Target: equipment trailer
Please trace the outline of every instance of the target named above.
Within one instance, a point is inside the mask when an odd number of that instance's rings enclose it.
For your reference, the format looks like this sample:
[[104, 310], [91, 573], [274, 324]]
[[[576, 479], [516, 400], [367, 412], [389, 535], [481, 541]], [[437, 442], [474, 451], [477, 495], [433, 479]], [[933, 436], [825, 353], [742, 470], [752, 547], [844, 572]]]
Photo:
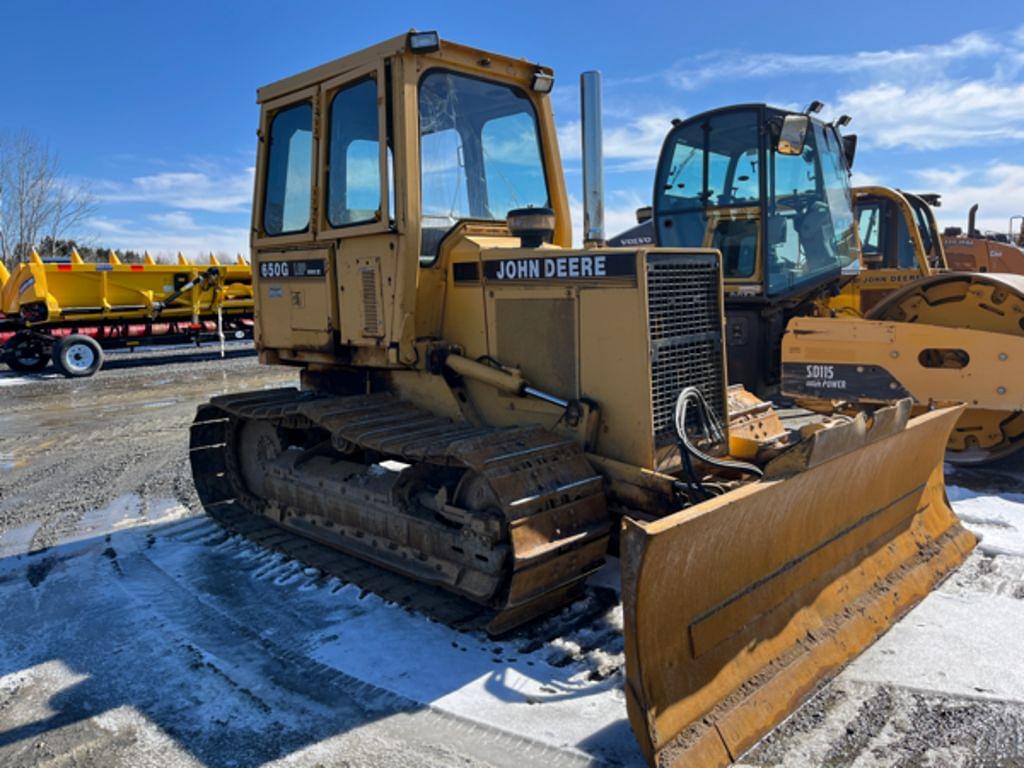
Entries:
[[123, 264], [112, 251], [106, 263], [86, 264], [75, 252], [68, 263], [46, 263], [35, 253], [12, 274], [0, 266], [0, 299], [5, 318], [0, 325], [0, 359], [17, 372], [40, 372], [52, 361], [58, 371], [69, 378], [91, 376], [103, 366], [103, 350], [153, 345], [193, 343], [251, 338], [253, 309], [250, 266], [240, 257], [238, 264], [222, 265], [213, 258], [208, 266], [197, 266], [180, 256], [178, 265], [157, 265], [147, 255], [145, 264]]

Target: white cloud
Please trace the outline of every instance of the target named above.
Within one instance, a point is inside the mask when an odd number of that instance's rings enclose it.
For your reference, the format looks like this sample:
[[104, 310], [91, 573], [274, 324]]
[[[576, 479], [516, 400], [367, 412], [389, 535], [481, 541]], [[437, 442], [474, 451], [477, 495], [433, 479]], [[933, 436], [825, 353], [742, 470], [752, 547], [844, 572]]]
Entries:
[[919, 182], [919, 187], [925, 191], [936, 191], [942, 195], [942, 205], [935, 213], [942, 227], [953, 226], [966, 227], [968, 209], [975, 203], [979, 204], [977, 225], [980, 229], [1007, 233], [1010, 216], [1024, 215], [1024, 196], [1020, 193], [1024, 188], [1024, 165], [1002, 162], [995, 163], [980, 170], [970, 170], [958, 167], [919, 169], [912, 174]]
[[[668, 83], [684, 90], [694, 90], [716, 81], [743, 78], [763, 78], [797, 74], [820, 73], [860, 74], [867, 72], [885, 73], [894, 71], [913, 72], [921, 76], [926, 71], [934, 71], [952, 62], [998, 55], [1007, 51], [1007, 46], [990, 36], [976, 32], [971, 32], [946, 43], [934, 45], [922, 45], [904, 49], [828, 54], [749, 53], [731, 50], [722, 50], [678, 62], [662, 75]], [[1017, 33], [1024, 34], [1024, 27]]]
[[[632, 227], [637, 223], [635, 213], [636, 209], [651, 204], [634, 190], [617, 190], [608, 194], [605, 203], [605, 237], [609, 239]], [[579, 197], [569, 194], [570, 212], [573, 225], [573, 247], [582, 247], [583, 216], [582, 203]]]
[[172, 211], [174, 212], [150, 214], [147, 218], [153, 222], [171, 228], [181, 230], [196, 230], [198, 226], [190, 214], [182, 211]]
[[658, 76], [681, 90], [694, 90], [727, 80], [747, 80], [824, 74], [841, 83], [831, 100], [835, 115], [848, 113], [867, 147], [933, 149], [1024, 139], [1024, 86], [1019, 77], [1024, 68], [1024, 26], [1002, 35], [973, 31], [946, 42], [888, 50], [867, 50], [849, 53], [801, 54], [720, 50], [680, 62]]
[[[679, 114], [661, 111], [629, 116], [622, 122], [612, 125], [608, 113], [604, 115], [603, 136], [603, 150], [606, 163], [605, 168], [606, 172], [641, 170], [648, 171], [653, 175], [663, 141], [671, 127], [671, 120]], [[580, 120], [574, 120], [560, 124], [558, 130], [559, 144], [563, 160], [571, 162], [579, 161], [581, 154]]]
[[211, 252], [233, 258], [237, 253], [248, 254], [249, 248], [248, 241], [249, 233], [247, 227], [212, 226], [198, 225], [187, 214], [173, 213], [169, 214], [156, 214], [146, 217], [148, 224], [132, 220], [95, 217], [87, 222], [83, 228], [86, 239], [100, 246], [113, 248], [119, 250], [147, 251], [156, 257], [168, 257], [180, 252], [191, 258], [207, 257]]
[[934, 211], [941, 230], [951, 226], [966, 228], [968, 211], [975, 203], [979, 205], [977, 226], [984, 231], [1008, 232], [1009, 217], [1024, 215], [1024, 199], [1019, 192], [1024, 186], [1024, 165], [998, 162], [981, 169], [969, 169], [957, 166], [925, 168], [905, 172], [873, 173], [855, 169], [851, 182], [852, 186], [889, 186], [920, 193], [938, 193], [941, 197], [941, 206]]
[[163, 205], [174, 208], [212, 212], [238, 212], [247, 210], [251, 204], [254, 168], [250, 167], [241, 169], [227, 170], [216, 167], [204, 166], [184, 170], [137, 176], [127, 181], [98, 180], [89, 185], [100, 202], [121, 203], [146, 203]]
[[886, 148], [905, 146], [920, 149], [937, 149], [965, 145], [1024, 139], [1024, 84], [987, 81], [952, 82], [948, 80], [941, 80], [927, 86], [911, 87], [894, 83], [881, 83], [840, 95], [835, 110], [837, 114], [845, 113], [854, 116], [856, 130], [868, 145]]
[[850, 183], [854, 187], [879, 186], [885, 186], [886, 184], [883, 178], [876, 174], [859, 170], [854, 168]]

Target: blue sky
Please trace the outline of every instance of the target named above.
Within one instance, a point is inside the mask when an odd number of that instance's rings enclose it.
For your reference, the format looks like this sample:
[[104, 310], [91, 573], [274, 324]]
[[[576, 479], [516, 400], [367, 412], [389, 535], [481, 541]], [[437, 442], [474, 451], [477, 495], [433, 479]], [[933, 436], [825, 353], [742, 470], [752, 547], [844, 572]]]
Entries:
[[1005, 231], [1009, 215], [1024, 213], [1024, 23], [1019, 2], [700, 3], [688, 2], [461, 3], [385, 2], [149, 2], [11, 2], [5, 3], [3, 44], [0, 48], [0, 130], [28, 129], [59, 153], [66, 176], [87, 181], [101, 201], [96, 215], [78, 236], [95, 244], [159, 252], [246, 251], [256, 121], [255, 88], [412, 28], [439, 30], [441, 37], [553, 66], [557, 75], [554, 102], [571, 196], [579, 198], [577, 77], [584, 69], [600, 69], [604, 76], [606, 183], [609, 235], [632, 224], [633, 209], [649, 201], [654, 164], [670, 120], [734, 102], [761, 101], [801, 107], [815, 97], [827, 103], [825, 115], [850, 114], [861, 138], [855, 180], [944, 193], [940, 224], [963, 224], [969, 204], [979, 201], [981, 225]]

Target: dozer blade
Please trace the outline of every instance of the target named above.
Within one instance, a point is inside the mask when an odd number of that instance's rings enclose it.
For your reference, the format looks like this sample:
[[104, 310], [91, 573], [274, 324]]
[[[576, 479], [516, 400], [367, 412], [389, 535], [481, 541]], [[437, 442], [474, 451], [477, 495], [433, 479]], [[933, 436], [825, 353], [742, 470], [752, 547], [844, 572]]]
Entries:
[[944, 447], [962, 406], [931, 411], [908, 421], [909, 400], [879, 411], [870, 426], [863, 417], [820, 432], [780, 458], [763, 480], [648, 524], [625, 519], [621, 547], [628, 708], [631, 724], [650, 763], [659, 766], [727, 766], [796, 708], [816, 687], [881, 635], [965, 558], [976, 541], [960, 524], [945, 499], [942, 464]]

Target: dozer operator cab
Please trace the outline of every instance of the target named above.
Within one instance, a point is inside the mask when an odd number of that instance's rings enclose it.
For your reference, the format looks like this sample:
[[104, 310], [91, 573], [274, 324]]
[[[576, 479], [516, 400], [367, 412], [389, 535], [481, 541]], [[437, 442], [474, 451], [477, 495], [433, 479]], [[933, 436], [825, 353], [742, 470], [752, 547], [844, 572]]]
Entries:
[[848, 176], [855, 142], [841, 136], [838, 127], [813, 117], [756, 104], [727, 107], [676, 122], [663, 145], [656, 174], [653, 201], [655, 239], [659, 246], [701, 246], [718, 248], [722, 254], [727, 314], [730, 382], [738, 382], [759, 393], [769, 393], [778, 379], [778, 344], [787, 321], [802, 306], [841, 283], [845, 272], [856, 272], [860, 262]]
[[409, 365], [416, 361], [415, 339], [440, 336], [444, 273], [438, 258], [446, 238], [467, 221], [478, 231], [507, 237], [506, 216], [511, 209], [550, 209], [555, 221], [548, 240], [563, 247], [571, 244], [568, 207], [550, 107], [543, 100], [553, 81], [551, 70], [518, 60], [480, 52], [438, 39], [437, 34], [413, 32], [260, 89], [261, 123], [252, 237], [261, 311], [258, 340], [265, 361], [301, 364]]

